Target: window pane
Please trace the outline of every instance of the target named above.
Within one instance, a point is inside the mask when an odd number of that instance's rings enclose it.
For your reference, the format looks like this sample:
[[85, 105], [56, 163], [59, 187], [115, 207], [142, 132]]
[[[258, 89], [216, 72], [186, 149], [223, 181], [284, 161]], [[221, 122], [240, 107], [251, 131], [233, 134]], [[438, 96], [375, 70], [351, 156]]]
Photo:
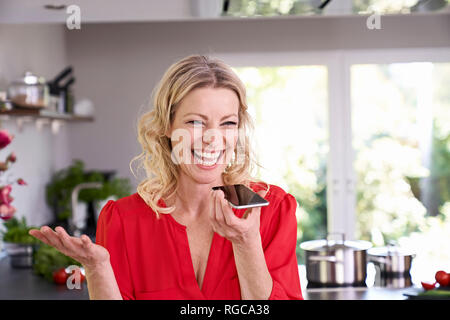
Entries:
[[[258, 168], [257, 176], [265, 181], [279, 186], [294, 196], [300, 204], [297, 213], [299, 223], [298, 242], [314, 239], [324, 238], [326, 230], [326, 167], [328, 152], [328, 120], [327, 69], [323, 66], [285, 66], [281, 67], [247, 67], [234, 69], [247, 87], [247, 100], [250, 112], [255, 122], [255, 150], [258, 156], [258, 162], [264, 168]], [[297, 247], [299, 262], [303, 264], [303, 252]]]
[[386, 65], [353, 65], [351, 71], [353, 146], [356, 151], [355, 167], [358, 176], [357, 187], [357, 238], [373, 241], [374, 245], [384, 245], [391, 240], [395, 240], [402, 246], [410, 248], [417, 253], [412, 270], [413, 282], [418, 283], [425, 280], [434, 280], [434, 273], [440, 269], [450, 270], [450, 94], [448, 87], [450, 80], [450, 63], [398, 63]]

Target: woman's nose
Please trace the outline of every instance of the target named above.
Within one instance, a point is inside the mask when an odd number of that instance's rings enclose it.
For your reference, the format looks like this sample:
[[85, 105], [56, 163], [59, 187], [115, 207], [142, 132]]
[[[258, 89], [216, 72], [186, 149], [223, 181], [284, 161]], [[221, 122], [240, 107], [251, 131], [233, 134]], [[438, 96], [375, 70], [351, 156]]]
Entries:
[[224, 142], [225, 136], [220, 130], [216, 129], [209, 129], [204, 132], [202, 139], [203, 143], [209, 145], [210, 149], [212, 147], [222, 147], [225, 142], [225, 140]]

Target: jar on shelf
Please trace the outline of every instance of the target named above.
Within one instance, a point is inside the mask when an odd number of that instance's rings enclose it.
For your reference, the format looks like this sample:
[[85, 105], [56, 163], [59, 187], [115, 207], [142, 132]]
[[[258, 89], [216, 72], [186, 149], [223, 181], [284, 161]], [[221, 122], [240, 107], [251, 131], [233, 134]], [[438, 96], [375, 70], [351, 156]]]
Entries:
[[13, 82], [9, 85], [8, 90], [8, 96], [14, 107], [25, 108], [44, 108], [48, 107], [49, 99], [49, 89], [47, 83], [43, 77], [39, 77], [35, 75], [30, 72], [26, 72], [24, 77]]

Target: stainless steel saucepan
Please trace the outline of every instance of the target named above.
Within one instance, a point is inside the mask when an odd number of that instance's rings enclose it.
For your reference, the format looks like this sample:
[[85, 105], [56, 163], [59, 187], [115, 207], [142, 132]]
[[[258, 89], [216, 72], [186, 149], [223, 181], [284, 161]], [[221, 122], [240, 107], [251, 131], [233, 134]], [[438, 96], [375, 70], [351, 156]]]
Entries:
[[361, 240], [345, 240], [345, 235], [340, 233], [341, 239], [337, 240], [332, 240], [328, 238], [334, 233], [328, 233], [326, 239], [307, 241], [300, 244], [300, 248], [305, 251], [306, 269], [308, 283], [310, 282], [315, 284], [327, 286], [346, 286], [365, 285], [367, 264], [367, 250], [373, 246], [370, 242]]

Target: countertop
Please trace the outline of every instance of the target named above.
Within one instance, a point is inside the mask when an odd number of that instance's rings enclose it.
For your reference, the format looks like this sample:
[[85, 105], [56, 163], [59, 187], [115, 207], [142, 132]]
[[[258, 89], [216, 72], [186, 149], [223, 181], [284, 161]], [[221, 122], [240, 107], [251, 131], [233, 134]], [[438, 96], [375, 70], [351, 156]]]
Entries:
[[384, 288], [380, 287], [358, 288], [347, 287], [345, 288], [333, 288], [307, 289], [303, 291], [304, 300], [404, 300], [408, 298], [404, 293], [413, 292], [418, 289], [413, 287], [407, 288]]
[[[9, 257], [4, 256], [0, 258], [0, 300], [84, 300], [88, 300], [89, 296], [86, 284], [85, 282], [80, 289], [74, 289], [70, 290], [64, 285], [57, 285], [49, 282], [44, 278], [34, 274], [32, 268], [19, 269], [10, 267]], [[306, 300], [402, 300], [407, 298], [404, 293], [415, 289], [409, 288], [394, 289], [377, 287], [359, 288], [322, 288], [306, 289], [304, 279], [302, 279], [302, 291], [303, 295]]]
[[74, 289], [70, 290], [64, 285], [58, 285], [50, 282], [42, 277], [35, 274], [31, 268], [12, 268], [10, 265], [10, 261], [9, 257], [5, 256], [2, 259], [0, 256], [0, 300], [88, 300], [89, 296], [85, 281], [82, 285], [80, 289]]

